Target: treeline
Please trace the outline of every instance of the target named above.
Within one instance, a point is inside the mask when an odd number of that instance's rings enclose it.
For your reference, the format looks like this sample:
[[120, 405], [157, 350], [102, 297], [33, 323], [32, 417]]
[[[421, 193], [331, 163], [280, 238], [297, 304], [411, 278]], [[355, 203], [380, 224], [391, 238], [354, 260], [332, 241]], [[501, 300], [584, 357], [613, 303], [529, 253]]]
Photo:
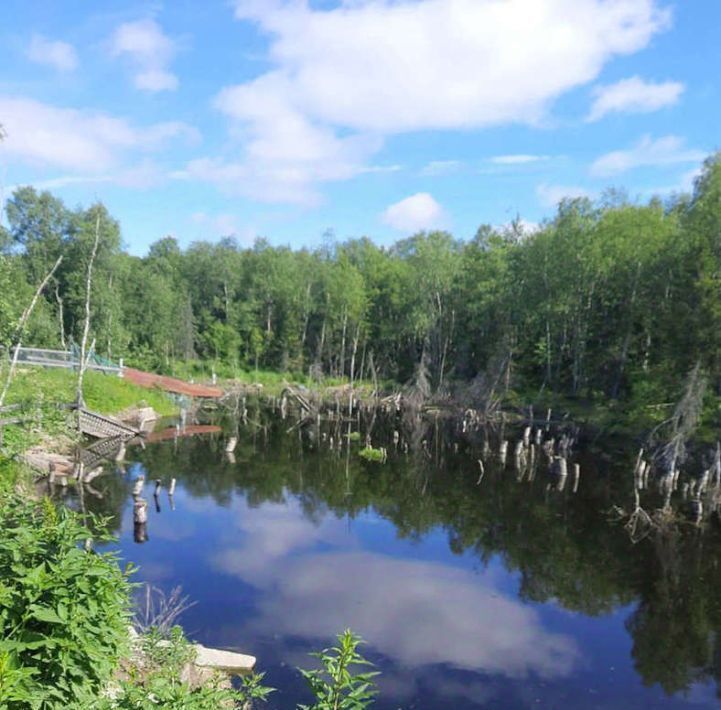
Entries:
[[172, 236], [155, 241], [144, 258], [123, 251], [120, 226], [101, 203], [74, 211], [53, 195], [26, 187], [16, 190], [6, 205], [7, 226], [0, 235], [0, 341], [10, 345], [18, 317], [36, 285], [61, 253], [66, 257], [33, 318], [26, 341], [38, 346], [61, 347], [78, 338], [83, 324], [85, 275], [96, 228], [101, 233], [93, 280], [91, 337], [99, 354], [169, 372], [180, 362], [198, 358], [231, 368], [266, 368], [351, 378], [385, 378], [406, 383], [422, 370], [433, 390], [481, 376], [503, 380], [518, 389], [587, 397], [624, 398], [632, 395], [644, 401], [664, 401], [677, 392], [681, 379], [698, 361], [718, 391], [721, 381], [721, 155], [708, 158], [691, 194], [639, 203], [613, 191], [596, 202], [580, 198], [560, 203], [555, 217], [530, 234], [517, 222], [504, 230], [482, 225], [473, 239], [463, 242], [444, 232], [419, 233], [384, 249], [365, 237], [313, 250], [274, 247], [261, 238], [250, 248], [241, 248], [232, 238], [197, 242], [183, 251]]

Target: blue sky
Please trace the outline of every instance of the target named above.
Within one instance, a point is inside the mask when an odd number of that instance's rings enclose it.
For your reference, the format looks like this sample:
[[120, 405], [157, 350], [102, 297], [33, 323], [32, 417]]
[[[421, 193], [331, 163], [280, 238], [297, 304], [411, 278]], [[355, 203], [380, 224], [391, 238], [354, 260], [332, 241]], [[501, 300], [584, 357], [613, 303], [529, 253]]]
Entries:
[[385, 245], [418, 229], [447, 228], [460, 238], [470, 238], [482, 222], [503, 225], [518, 215], [532, 225], [553, 214], [555, 202], [564, 195], [598, 195], [608, 186], [624, 186], [634, 199], [688, 189], [703, 158], [721, 146], [721, 48], [717, 35], [721, 20], [720, 0], [294, 0], [178, 0], [158, 2], [63, 0], [5, 0], [0, 39], [0, 119], [8, 135], [0, 146], [0, 183], [4, 200], [17, 185], [32, 184], [52, 191], [72, 206], [102, 199], [121, 223], [127, 248], [141, 255], [154, 240], [173, 233], [182, 244], [234, 234], [242, 244], [262, 235], [275, 244], [316, 246], [331, 229], [338, 240], [366, 235]]

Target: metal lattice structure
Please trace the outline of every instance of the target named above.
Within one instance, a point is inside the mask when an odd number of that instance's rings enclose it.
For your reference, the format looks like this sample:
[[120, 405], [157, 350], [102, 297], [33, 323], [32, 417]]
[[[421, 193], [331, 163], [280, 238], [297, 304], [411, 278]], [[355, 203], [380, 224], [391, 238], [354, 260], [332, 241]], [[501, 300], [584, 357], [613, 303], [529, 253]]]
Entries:
[[79, 414], [79, 427], [81, 432], [90, 436], [101, 439], [105, 439], [113, 437], [130, 438], [139, 435], [139, 430], [113, 418], [82, 408]]
[[98, 441], [79, 451], [79, 459], [83, 464], [86, 471], [90, 471], [101, 465], [108, 460], [112, 460], [120, 450], [124, 442], [128, 441], [129, 436], [113, 436]]

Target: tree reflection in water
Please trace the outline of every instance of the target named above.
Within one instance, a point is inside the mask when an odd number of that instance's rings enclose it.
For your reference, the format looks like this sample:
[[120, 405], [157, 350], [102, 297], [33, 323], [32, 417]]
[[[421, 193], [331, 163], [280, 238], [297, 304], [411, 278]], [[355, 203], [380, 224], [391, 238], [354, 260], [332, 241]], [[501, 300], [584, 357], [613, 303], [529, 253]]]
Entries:
[[[478, 485], [478, 461], [485, 434], [449, 436], [443, 424], [431, 422], [424, 431], [405, 431], [397, 422], [376, 424], [373, 444], [388, 447], [389, 461], [384, 465], [367, 463], [343, 446], [330, 451], [317, 430], [286, 432], [289, 423], [263, 418], [263, 412], [252, 412], [247, 426], [241, 426], [234, 462], [224, 456], [224, 435], [148, 446], [144, 452], [129, 450], [128, 459], [139, 456], [148, 475], [166, 482], [174, 477], [187, 497], [210, 500], [223, 509], [240, 497], [248, 507], [296, 504], [304, 519], [319, 527], [326, 518], [351, 521], [369, 510], [392, 524], [400, 539], [419, 540], [436, 530], [444, 530], [453, 554], [472, 554], [484, 565], [497, 558], [520, 579], [519, 598], [527, 602], [552, 602], [567, 610], [594, 617], [634, 604], [625, 626], [632, 639], [633, 663], [644, 684], [659, 684], [669, 695], [690, 688], [695, 682], [721, 682], [721, 597], [720, 534], [713, 524], [703, 531], [688, 526], [632, 544], [622, 526], [610, 523], [608, 512], [614, 504], [629, 500], [634, 455], [619, 448], [610, 456], [600, 448], [581, 450], [576, 459], [584, 473], [577, 494], [567, 485], [562, 491], [554, 490], [542, 468], [534, 479], [517, 477], [512, 456], [504, 470], [492, 455], [484, 461], [485, 474]], [[574, 662], [575, 649], [562, 637], [538, 636], [527, 646], [511, 647], [504, 662], [518, 669], [529, 663], [537, 673], [566, 671]], [[135, 469], [102, 477], [103, 497], [87, 500], [88, 509], [113, 515], [117, 527], [127, 504]], [[358, 551], [335, 555], [336, 579], [348, 579], [368, 597], [373, 594], [353, 568], [362, 566], [368, 574], [387, 576], [393, 572], [382, 558]], [[262, 578], [264, 567], [220, 545], [215, 563], [247, 580]], [[288, 605], [308, 602], [307, 598], [279, 596], [260, 611], [277, 618]], [[305, 614], [287, 619], [287, 633], [303, 634], [299, 619], [321, 624], [308, 607]], [[329, 557], [304, 558], [304, 570], [315, 564], [316, 575], [324, 575]], [[409, 580], [426, 574], [427, 569], [397, 565]], [[414, 662], [413, 652], [386, 642], [403, 662]], [[451, 579], [448, 586], [461, 588], [457, 602], [465, 603], [465, 576]], [[500, 604], [496, 613], [523, 613]], [[348, 584], [333, 589], [337, 595], [348, 594]], [[283, 568], [289, 576], [299, 572], [290, 563]], [[461, 666], [460, 655], [441, 658]], [[268, 578], [268, 585], [283, 585], [283, 578]], [[536, 661], [529, 650], [536, 642], [540, 656]], [[491, 595], [480, 601], [492, 611]], [[497, 442], [490, 433], [491, 450], [497, 450]], [[421, 599], [417, 608], [432, 613]], [[484, 657], [476, 661], [492, 666], [492, 661]], [[165, 505], [162, 516], [175, 514]], [[331, 615], [332, 623], [348, 623]], [[146, 534], [153, 540], [152, 522]], [[470, 647], [458, 653], [472, 654]]]

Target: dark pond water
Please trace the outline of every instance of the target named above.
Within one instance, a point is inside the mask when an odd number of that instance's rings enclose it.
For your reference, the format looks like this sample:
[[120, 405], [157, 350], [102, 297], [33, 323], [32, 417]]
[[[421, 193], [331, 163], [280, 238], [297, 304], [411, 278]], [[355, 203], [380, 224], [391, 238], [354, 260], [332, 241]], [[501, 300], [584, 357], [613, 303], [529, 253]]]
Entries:
[[[286, 709], [310, 700], [295, 666], [308, 664], [308, 652], [330, 644], [335, 634], [348, 626], [368, 640], [364, 652], [380, 669], [378, 708], [612, 708], [716, 706], [721, 667], [721, 539], [715, 528], [631, 543], [622, 526], [609, 522], [608, 511], [614, 503], [628, 503], [629, 456], [590, 448], [574, 458], [583, 466], [579, 489], [553, 490], [542, 471], [533, 481], [518, 480], [511, 460], [506, 468], [488, 458], [484, 478], [478, 483], [478, 453], [463, 441], [457, 452], [432, 437], [406, 454], [389, 444], [389, 461], [383, 465], [363, 462], [357, 455], [358, 444], [342, 452], [286, 432], [288, 422], [274, 422], [265, 433], [253, 426], [241, 427], [234, 461], [223, 452], [227, 434], [185, 438], [129, 449], [126, 468], [92, 482], [103, 499], [85, 495], [92, 508], [114, 516], [120, 554], [140, 567], [136, 578], [167, 589], [179, 585], [197, 603], [181, 619], [189, 637], [206, 644], [255, 654], [269, 684], [278, 688], [268, 707]], [[164, 490], [155, 511], [151, 484], [146, 487], [149, 510], [146, 543], [135, 543], [130, 490], [140, 473], [148, 479], [177, 480], [173, 510]]]

